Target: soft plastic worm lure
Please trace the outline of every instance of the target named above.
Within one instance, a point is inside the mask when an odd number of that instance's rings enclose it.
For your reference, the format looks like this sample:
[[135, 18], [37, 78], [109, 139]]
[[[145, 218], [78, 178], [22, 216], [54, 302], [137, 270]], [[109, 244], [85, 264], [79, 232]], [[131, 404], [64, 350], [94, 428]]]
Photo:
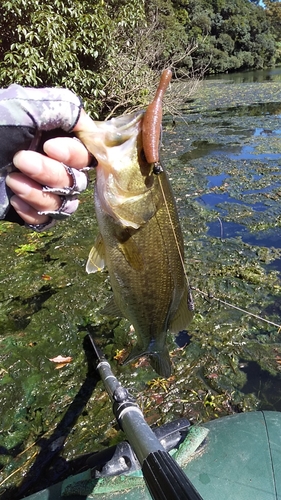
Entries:
[[163, 96], [172, 78], [172, 71], [166, 68], [163, 72], [154, 98], [147, 108], [143, 120], [142, 136], [143, 140], [143, 149], [147, 162], [157, 164], [159, 163], [159, 145], [161, 132], [162, 114], [162, 102]]

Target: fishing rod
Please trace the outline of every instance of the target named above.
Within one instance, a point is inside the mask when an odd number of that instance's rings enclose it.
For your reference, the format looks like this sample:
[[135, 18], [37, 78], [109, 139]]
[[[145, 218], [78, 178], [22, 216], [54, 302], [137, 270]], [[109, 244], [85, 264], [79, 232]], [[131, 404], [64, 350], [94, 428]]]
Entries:
[[164, 448], [150, 427], [146, 422], [140, 408], [124, 386], [122, 386], [113, 373], [109, 363], [101, 351], [96, 345], [90, 333], [88, 336], [94, 352], [95, 360], [94, 358], [95, 366], [104, 384], [106, 390], [113, 404], [113, 412], [120, 427], [124, 432], [140, 464], [145, 481], [153, 500], [203, 500], [201, 496], [174, 459]]

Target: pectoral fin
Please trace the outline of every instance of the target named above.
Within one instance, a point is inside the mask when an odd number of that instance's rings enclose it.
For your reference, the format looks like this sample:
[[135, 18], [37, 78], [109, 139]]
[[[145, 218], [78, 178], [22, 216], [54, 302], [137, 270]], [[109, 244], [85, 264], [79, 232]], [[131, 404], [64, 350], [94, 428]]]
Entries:
[[104, 196], [108, 206], [111, 208], [110, 215], [120, 223], [124, 227], [138, 229], [144, 225], [155, 216], [160, 202], [158, 193], [156, 194], [149, 189], [146, 189], [139, 194], [133, 195], [133, 193], [129, 192], [129, 197], [127, 191], [122, 197], [119, 192], [119, 196], [112, 196], [112, 192], [106, 193]]
[[144, 264], [142, 255], [139, 248], [138, 247], [132, 238], [130, 238], [126, 241], [118, 244], [118, 247], [124, 256], [126, 260], [133, 269], [141, 271], [139, 270], [143, 269]]
[[179, 331], [187, 329], [186, 328], [193, 318], [194, 313], [193, 310], [189, 310], [189, 298], [190, 296], [187, 289], [186, 289], [183, 295], [178, 309], [176, 313], [172, 319], [170, 324], [169, 325], [169, 332], [177, 334]]
[[101, 271], [105, 266], [105, 248], [102, 236], [99, 234], [96, 240], [95, 244], [92, 248], [90, 252], [86, 266], [86, 271], [88, 274], [98, 272], [96, 271]]

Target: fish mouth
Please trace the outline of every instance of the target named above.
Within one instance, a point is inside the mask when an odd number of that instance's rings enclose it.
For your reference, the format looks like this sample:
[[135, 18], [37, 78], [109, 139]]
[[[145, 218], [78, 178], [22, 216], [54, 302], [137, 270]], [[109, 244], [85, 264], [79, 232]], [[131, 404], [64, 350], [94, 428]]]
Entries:
[[139, 110], [137, 111], [125, 114], [115, 117], [108, 119], [110, 120], [106, 120], [103, 122], [96, 122], [106, 124], [110, 123], [120, 130], [124, 129], [125, 130], [128, 126], [129, 123], [133, 124], [140, 120], [146, 112], [143, 110]]
[[136, 161], [141, 164], [142, 139], [141, 134], [144, 111], [137, 111], [137, 112], [113, 118], [107, 121], [101, 122], [95, 122], [95, 130], [92, 135], [91, 142], [91, 146], [90, 150], [96, 159], [98, 163], [96, 168], [97, 176], [105, 177], [112, 175], [116, 176], [123, 170], [131, 165], [132, 161]]
[[[97, 152], [93, 151], [98, 162], [96, 169], [95, 204], [105, 213], [109, 215], [122, 226], [129, 226], [135, 229], [139, 228], [147, 219], [139, 216], [143, 211], [142, 205], [146, 203], [145, 200], [152, 197], [150, 190], [153, 183], [152, 177], [152, 167], [146, 161], [142, 154], [142, 123], [144, 112], [139, 110], [135, 113], [121, 116], [105, 122], [97, 122], [97, 132], [93, 138], [93, 143], [98, 147]], [[153, 203], [153, 213], [150, 207], [149, 216], [156, 211]]]
[[[141, 122], [144, 115], [144, 111], [138, 111], [131, 114], [123, 115], [119, 117], [115, 117], [107, 121], [103, 122], [95, 122], [97, 127], [95, 134], [98, 142], [97, 147], [97, 151], [92, 153], [99, 159], [99, 150], [101, 146], [100, 139], [102, 138], [105, 148], [114, 148], [122, 145], [128, 141], [135, 139], [138, 135], [140, 131]], [[94, 147], [95, 139], [93, 145]]]

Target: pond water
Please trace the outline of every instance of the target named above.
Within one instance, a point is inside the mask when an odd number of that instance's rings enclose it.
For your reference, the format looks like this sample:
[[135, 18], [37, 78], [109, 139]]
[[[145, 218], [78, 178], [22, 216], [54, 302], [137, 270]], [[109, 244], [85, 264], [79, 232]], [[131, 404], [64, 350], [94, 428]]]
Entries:
[[[88, 332], [94, 334], [120, 380], [135, 396], [150, 424], [161, 424], [183, 415], [195, 423], [240, 411], [249, 411], [257, 408], [281, 410], [281, 335], [280, 331], [281, 261], [281, 182], [280, 171], [281, 159], [280, 126], [281, 104], [281, 70], [276, 69], [263, 72], [252, 72], [208, 78], [199, 88], [196, 95], [188, 99], [180, 117], [165, 117], [162, 156], [173, 186], [184, 235], [187, 275], [194, 292], [195, 316], [188, 330], [178, 336], [178, 348], [171, 337], [169, 342], [174, 368], [173, 376], [166, 381], [158, 379], [147, 362], [122, 367], [118, 361], [121, 349], [130, 345], [129, 326], [125, 320], [104, 318], [102, 309], [112, 294], [106, 272], [94, 276], [84, 273], [87, 256], [98, 231], [93, 209], [92, 196], [93, 184], [83, 196], [79, 210], [73, 217], [50, 232], [38, 235], [7, 223], [1, 223], [0, 314], [0, 382], [2, 389], [0, 396], [1, 414], [0, 445], [0, 496], [4, 499], [19, 498], [72, 471], [76, 457], [84, 453], [105, 448], [123, 438], [115, 425], [110, 403], [101, 384], [94, 376], [84, 339]], [[71, 362], [59, 367], [51, 360], [59, 355], [73, 358]]]
[[[256, 71], [209, 77], [204, 83], [205, 87], [202, 110], [197, 110], [198, 103], [195, 99], [193, 112], [184, 115], [185, 131], [181, 147], [186, 148], [185, 143], [187, 135], [191, 139], [186, 152], [182, 153], [179, 158], [180, 164], [194, 176], [202, 176], [198, 184], [192, 187], [200, 191], [199, 196], [189, 196], [205, 210], [209, 212], [210, 221], [206, 224], [206, 237], [202, 250], [212, 252], [211, 241], [215, 239], [224, 242], [225, 252], [228, 252], [228, 240], [240, 242], [242, 254], [242, 243], [257, 250], [267, 249], [276, 254], [264, 268], [270, 273], [270, 269], [276, 271], [276, 287], [280, 286], [281, 261], [279, 255], [281, 244], [281, 207], [280, 203], [281, 187], [281, 161], [280, 120], [281, 114], [280, 91], [281, 69], [277, 68], [264, 71]], [[254, 394], [260, 399], [259, 408], [281, 410], [280, 367], [273, 373], [260, 367], [260, 359], [241, 364], [241, 370], [247, 374], [247, 380], [240, 390], [246, 394]], [[278, 317], [274, 320], [280, 325], [280, 295], [273, 300]], [[274, 338], [276, 349], [280, 350], [280, 328]], [[264, 98], [265, 83], [268, 89], [265, 103]], [[226, 103], [226, 92], [229, 98]], [[208, 102], [208, 110], [204, 105]], [[222, 107], [218, 106], [221, 99]], [[248, 99], [247, 105], [244, 96]], [[239, 106], [240, 96], [242, 100]]]
[[214, 80], [222, 80], [229, 81], [235, 83], [261, 83], [269, 81], [270, 82], [274, 81], [281, 82], [281, 67], [277, 67], [273, 68], [269, 68], [262, 70], [252, 70], [240, 72], [212, 75], [206, 78], [211, 81]]

